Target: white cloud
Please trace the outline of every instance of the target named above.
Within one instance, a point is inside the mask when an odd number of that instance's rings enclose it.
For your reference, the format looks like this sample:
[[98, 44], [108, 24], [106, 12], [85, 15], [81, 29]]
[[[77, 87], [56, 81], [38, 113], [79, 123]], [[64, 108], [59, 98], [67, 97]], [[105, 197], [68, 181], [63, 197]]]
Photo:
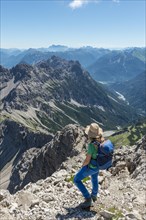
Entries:
[[69, 7], [71, 7], [73, 9], [79, 8], [88, 3], [89, 3], [89, 0], [72, 0], [72, 2], [70, 2]]
[[[73, 0], [69, 3], [69, 7], [73, 9], [76, 9], [81, 7], [86, 4], [91, 3], [98, 3], [104, 0]], [[121, 1], [119, 0], [110, 0], [115, 3], [119, 3]]]

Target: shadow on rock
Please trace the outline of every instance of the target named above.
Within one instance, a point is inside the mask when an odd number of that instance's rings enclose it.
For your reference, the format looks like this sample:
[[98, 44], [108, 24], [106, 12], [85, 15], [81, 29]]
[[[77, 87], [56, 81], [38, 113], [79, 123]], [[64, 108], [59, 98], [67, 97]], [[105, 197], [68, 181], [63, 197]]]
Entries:
[[56, 216], [56, 219], [60, 220], [69, 219], [76, 218], [80, 219], [85, 218], [83, 219], [87, 218], [90, 219], [88, 218], [94, 217], [97, 213], [97, 212], [90, 209], [90, 208], [83, 210], [79, 204], [78, 206], [74, 207], [64, 207], [64, 209], [66, 209], [68, 213], [66, 214], [61, 214], [59, 212]]

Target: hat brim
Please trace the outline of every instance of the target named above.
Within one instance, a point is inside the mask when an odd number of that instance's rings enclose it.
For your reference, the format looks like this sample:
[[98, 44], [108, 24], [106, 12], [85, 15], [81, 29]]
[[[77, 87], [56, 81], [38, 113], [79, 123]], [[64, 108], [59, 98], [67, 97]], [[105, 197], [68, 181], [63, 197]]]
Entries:
[[90, 128], [89, 124], [85, 129], [85, 134], [89, 135], [88, 134]]

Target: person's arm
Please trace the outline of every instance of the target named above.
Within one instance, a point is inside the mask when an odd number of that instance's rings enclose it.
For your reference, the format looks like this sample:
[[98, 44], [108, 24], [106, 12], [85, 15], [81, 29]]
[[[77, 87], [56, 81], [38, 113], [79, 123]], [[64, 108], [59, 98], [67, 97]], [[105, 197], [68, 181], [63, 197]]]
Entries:
[[91, 155], [89, 154], [87, 154], [82, 166], [82, 167], [88, 165], [89, 164], [91, 159]]

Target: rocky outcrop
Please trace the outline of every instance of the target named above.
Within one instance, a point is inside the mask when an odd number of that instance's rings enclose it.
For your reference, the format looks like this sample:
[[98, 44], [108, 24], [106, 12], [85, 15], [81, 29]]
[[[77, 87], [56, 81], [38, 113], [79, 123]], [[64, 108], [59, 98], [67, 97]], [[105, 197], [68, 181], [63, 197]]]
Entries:
[[14, 83], [16, 83], [18, 81], [22, 81], [23, 79], [28, 80], [31, 78], [31, 72], [33, 69], [33, 67], [27, 64], [19, 64], [17, 65], [11, 69], [11, 71], [15, 78]]
[[116, 150], [115, 154], [114, 155], [114, 160], [113, 164], [114, 166], [112, 169], [112, 171], [113, 175], [117, 175], [122, 171], [125, 169], [128, 169], [128, 171], [131, 177], [132, 178], [140, 180], [143, 182], [145, 177], [145, 159], [146, 141], [146, 136], [145, 136], [139, 141], [138, 141], [136, 145], [132, 146], [121, 147], [120, 149]]
[[0, 86], [0, 91], [6, 87], [7, 86], [7, 82], [13, 78], [13, 76], [8, 69], [5, 68], [0, 65], [0, 83], [1, 81]]
[[[0, 191], [0, 215], [1, 219], [25, 219], [36, 220], [40, 219], [45, 220], [51, 219], [52, 220], [59, 219], [57, 220], [72, 219], [76, 220], [79, 219], [104, 220], [112, 219], [123, 220], [131, 220], [129, 219], [141, 220], [145, 220], [145, 196], [144, 192], [145, 188], [145, 179], [142, 185], [141, 182], [142, 175], [137, 178], [133, 178], [130, 173], [127, 167], [123, 165], [122, 159], [119, 159], [119, 164], [115, 163], [116, 167], [121, 165], [121, 170], [114, 175], [110, 170], [107, 172], [102, 170], [99, 174], [99, 191], [98, 198], [94, 205], [90, 210], [90, 212], [84, 211], [80, 208], [80, 204], [83, 200], [81, 194], [72, 181], [74, 175], [81, 166], [85, 156], [85, 152], [82, 151], [73, 157], [68, 157], [66, 161], [63, 162], [60, 168], [49, 177], [40, 180], [35, 183], [30, 183], [24, 187], [24, 189], [11, 196], [8, 191]], [[144, 151], [146, 140], [144, 137], [140, 142], [135, 145], [131, 150], [131, 154], [136, 152], [141, 151], [141, 156], [143, 157], [145, 153]], [[126, 149], [119, 149], [115, 154], [126, 160], [127, 154], [121, 154], [128, 150]], [[90, 180], [86, 180], [85, 184], [89, 191], [91, 191], [91, 185]], [[78, 151], [80, 151], [80, 145], [76, 141]], [[144, 165], [145, 161], [142, 161], [142, 164], [137, 166]], [[137, 160], [135, 156], [133, 160]]]
[[138, 142], [135, 148], [135, 150], [133, 154], [133, 160], [130, 156], [126, 161], [127, 161], [127, 165], [129, 170], [132, 177], [133, 178], [135, 178], [139, 180], [143, 180], [144, 182], [145, 174], [145, 167], [146, 169], [145, 165], [146, 159], [145, 155], [146, 156], [144, 152], [146, 152], [146, 136], [144, 137], [143, 138], [143, 139]]
[[21, 160], [17, 163], [12, 171], [12, 175], [10, 179], [10, 183], [8, 189], [9, 189], [11, 193], [15, 193], [17, 191], [21, 189], [27, 184], [30, 182], [35, 182], [40, 179], [44, 179], [54, 173], [67, 158], [68, 157], [72, 157], [78, 154], [81, 150], [85, 141], [85, 139], [83, 131], [81, 127], [77, 125], [68, 125], [63, 129], [59, 132], [57, 132], [53, 139], [43, 147], [40, 149], [33, 148], [27, 151], [22, 155]]
[[1, 151], [0, 158], [0, 171], [14, 156], [15, 158], [15, 160], [13, 162], [14, 165], [18, 162], [22, 154], [27, 150], [31, 148], [40, 148], [45, 144], [50, 141], [53, 137], [53, 135], [48, 133], [46, 133], [34, 132], [28, 129], [21, 124], [16, 123], [18, 122], [12, 121], [7, 119], [0, 124], [0, 153]]

